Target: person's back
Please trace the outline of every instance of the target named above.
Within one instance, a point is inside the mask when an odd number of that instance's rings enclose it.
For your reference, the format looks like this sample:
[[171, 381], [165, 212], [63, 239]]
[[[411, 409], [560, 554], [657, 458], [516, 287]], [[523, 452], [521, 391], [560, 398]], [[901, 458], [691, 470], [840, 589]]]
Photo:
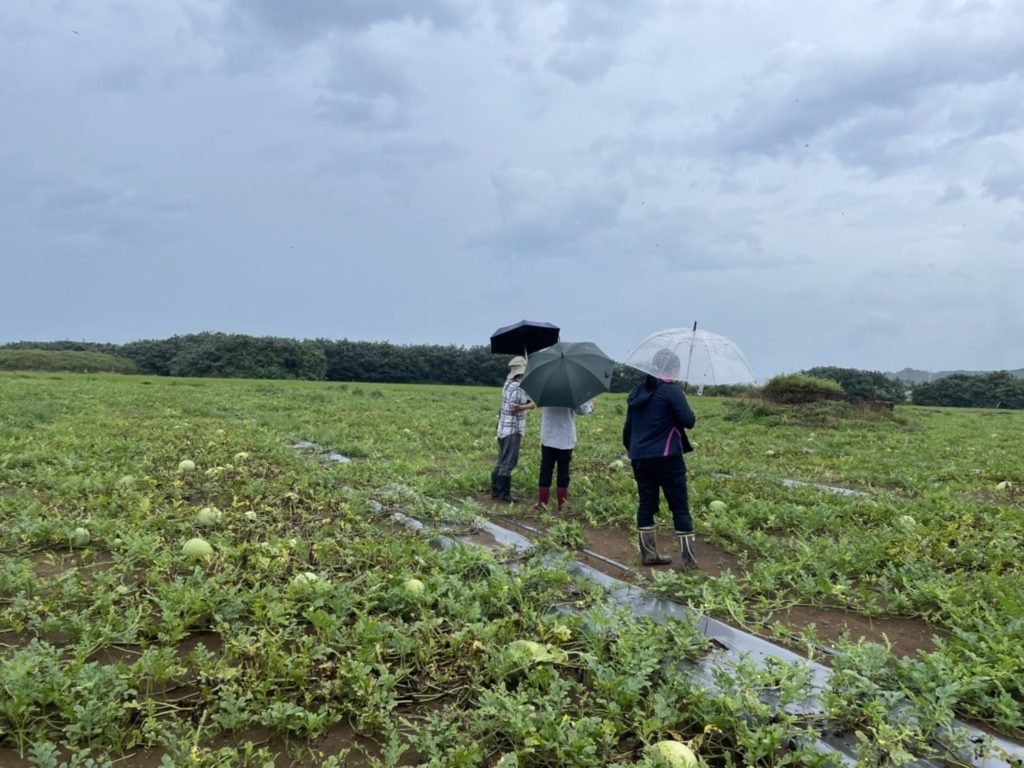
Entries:
[[543, 508], [548, 503], [553, 472], [556, 465], [558, 470], [557, 487], [557, 506], [560, 511], [566, 503], [570, 476], [570, 467], [577, 438], [575, 419], [576, 415], [586, 415], [593, 411], [593, 401], [588, 401], [575, 408], [561, 407], [542, 407], [541, 412], [541, 460], [538, 487], [538, 495], [537, 508]]
[[627, 399], [628, 410], [623, 432], [623, 444], [632, 460], [681, 455], [687, 450], [688, 444], [683, 430], [695, 426], [696, 418], [678, 384], [664, 381], [648, 376], [646, 380], [632, 390]]
[[655, 354], [652, 364], [661, 377], [650, 375], [630, 392], [622, 439], [631, 461], [638, 494], [637, 524], [641, 563], [645, 565], [668, 565], [672, 558], [658, 551], [655, 520], [660, 494], [664, 494], [670, 510], [684, 566], [695, 567], [693, 524], [688, 501], [687, 472], [683, 456], [690, 448], [684, 429], [693, 427], [697, 420], [680, 386], [675, 382], [679, 369], [679, 358], [666, 348]]

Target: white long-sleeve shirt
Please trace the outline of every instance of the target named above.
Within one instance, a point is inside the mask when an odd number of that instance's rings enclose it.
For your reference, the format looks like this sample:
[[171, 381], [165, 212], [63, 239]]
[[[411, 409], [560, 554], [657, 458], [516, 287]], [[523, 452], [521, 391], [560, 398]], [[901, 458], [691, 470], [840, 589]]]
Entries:
[[593, 411], [593, 403], [589, 401], [574, 409], [568, 408], [546, 407], [541, 408], [541, 421], [540, 440], [542, 445], [560, 449], [574, 449], [576, 442], [576, 436], [575, 415], [587, 415]]

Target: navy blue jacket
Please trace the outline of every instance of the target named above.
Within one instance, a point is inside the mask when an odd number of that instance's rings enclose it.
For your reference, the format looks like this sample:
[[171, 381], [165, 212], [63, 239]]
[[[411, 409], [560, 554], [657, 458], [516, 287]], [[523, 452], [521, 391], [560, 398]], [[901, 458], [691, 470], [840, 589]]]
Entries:
[[691, 449], [683, 428], [693, 428], [697, 419], [678, 383], [664, 381], [649, 376], [645, 381], [632, 390], [627, 399], [628, 407], [623, 433], [623, 443], [632, 460], [678, 456]]

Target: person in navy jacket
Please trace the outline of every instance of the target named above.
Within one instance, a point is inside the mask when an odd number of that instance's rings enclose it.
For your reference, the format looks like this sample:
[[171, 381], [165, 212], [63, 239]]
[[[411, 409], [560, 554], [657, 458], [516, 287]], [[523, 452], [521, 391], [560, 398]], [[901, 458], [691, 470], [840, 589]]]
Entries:
[[677, 379], [680, 365], [678, 356], [666, 348], [655, 353], [652, 363], [657, 375], [649, 375], [628, 394], [628, 406], [623, 432], [623, 442], [631, 461], [638, 492], [637, 525], [642, 565], [664, 565], [671, 562], [671, 556], [659, 554], [654, 519], [663, 493], [670, 509], [684, 567], [696, 567], [693, 525], [688, 502], [687, 472], [683, 454], [693, 449], [684, 430], [695, 426], [696, 418]]

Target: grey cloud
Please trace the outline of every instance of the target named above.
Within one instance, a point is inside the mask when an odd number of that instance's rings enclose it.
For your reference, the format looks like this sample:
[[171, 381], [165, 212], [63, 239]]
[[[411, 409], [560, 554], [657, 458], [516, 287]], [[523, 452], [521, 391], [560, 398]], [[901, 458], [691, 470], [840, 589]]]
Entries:
[[588, 150], [592, 156], [596, 157], [605, 173], [613, 175], [625, 172], [641, 173], [649, 179], [658, 178], [667, 179], [677, 165], [691, 162], [692, 148], [684, 139], [659, 137], [643, 133], [634, 132], [623, 136], [605, 136], [591, 143]]
[[[932, 154], [932, 149], [916, 137], [911, 141], [907, 135], [915, 123], [912, 113], [871, 108], [861, 115], [850, 118], [846, 124], [836, 130], [823, 144], [846, 165], [868, 169], [879, 174], [891, 173], [918, 165], [923, 162]], [[815, 142], [811, 148], [812, 154], [817, 154], [820, 150]]]
[[367, 142], [360, 146], [353, 146], [335, 152], [326, 160], [319, 164], [316, 170], [316, 174], [349, 176], [358, 175], [378, 179], [406, 186], [410, 178], [431, 172], [438, 167], [464, 156], [464, 152], [449, 142], [414, 140], [388, 140]]
[[319, 114], [324, 118], [358, 129], [397, 129], [408, 125], [409, 119], [405, 103], [391, 93], [369, 93], [354, 91], [348, 91], [323, 94], [318, 99]]
[[992, 170], [985, 178], [983, 182], [983, 187], [986, 193], [995, 200], [1003, 200], [1011, 198], [1024, 198], [1024, 165], [1019, 162], [1013, 162]]
[[951, 93], [952, 98], [947, 101], [948, 121], [955, 140], [971, 142], [1017, 131], [1024, 126], [1024, 78], [1008, 73], [1008, 77], [969, 94], [962, 92]]
[[935, 322], [935, 317], [975, 312], [985, 305], [983, 299], [989, 287], [975, 270], [967, 271], [956, 266], [939, 266], [932, 264], [912, 264], [898, 269], [875, 270], [865, 273], [852, 282], [848, 296], [866, 311], [881, 312], [895, 311], [908, 323], [918, 324]]
[[113, 242], [135, 242], [157, 236], [166, 237], [184, 222], [190, 214], [190, 206], [187, 200], [165, 197], [146, 191], [139, 191], [131, 187], [92, 182], [69, 181], [65, 182], [51, 182], [38, 203], [37, 212], [47, 228], [68, 240], [97, 240]]
[[582, 43], [568, 43], [560, 46], [548, 61], [548, 67], [559, 74], [580, 84], [585, 84], [599, 79], [605, 75], [615, 61], [616, 53], [611, 45], [595, 42], [586, 42]]
[[955, 20], [961, 20], [968, 19], [989, 14], [996, 10], [996, 6], [986, 0], [928, 0], [922, 5], [919, 19], [925, 23], [938, 17], [943, 17]]
[[227, 16], [233, 26], [245, 26], [247, 22], [254, 22], [266, 31], [289, 42], [299, 44], [323, 37], [334, 30], [364, 30], [381, 23], [400, 21], [424, 22], [439, 28], [451, 28], [463, 24], [475, 11], [471, 2], [455, 0], [320, 0], [231, 0]]
[[920, 37], [876, 53], [862, 54], [788, 50], [777, 53], [753, 80], [733, 113], [721, 118], [709, 140], [722, 151], [775, 156], [801, 150], [829, 130], [840, 129], [872, 112], [880, 133], [875, 140], [914, 132], [916, 126], [900, 119], [910, 114], [924, 96], [946, 86], [978, 87], [1024, 73], [1024, 48], [1019, 44], [1024, 28], [1019, 19], [1008, 17], [996, 33], [957, 29], [956, 34], [925, 31]]
[[563, 4], [566, 11], [565, 23], [562, 28], [562, 35], [568, 40], [583, 40], [618, 37], [626, 29], [644, 16], [651, 6], [650, 2], [623, 3], [618, 0], [566, 0]]
[[558, 182], [548, 174], [533, 169], [511, 168], [492, 173], [491, 178], [502, 223], [491, 231], [473, 239], [470, 244], [483, 245], [502, 255], [511, 254], [525, 257], [542, 258], [564, 255], [613, 225], [618, 218], [625, 198], [625, 192], [615, 185], [597, 185], [578, 182]]
[[23, 207], [42, 195], [46, 185], [41, 177], [37, 174], [32, 172], [28, 158], [22, 154], [12, 154], [0, 155], [0, 204], [0, 214], [9, 213], [14, 207]]
[[631, 253], [644, 252], [655, 255], [672, 272], [696, 272], [742, 270], [770, 270], [793, 267], [806, 263], [806, 259], [797, 255], [776, 253], [766, 247], [759, 233], [756, 218], [744, 210], [710, 209], [689, 206], [649, 212], [617, 233], [615, 246], [621, 252]]
[[630, 103], [626, 106], [626, 112], [634, 122], [642, 125], [654, 120], [677, 115], [683, 110], [683, 104], [664, 98], [641, 99]]
[[1000, 239], [1006, 242], [1014, 244], [1024, 242], [1024, 210], [1020, 210], [1016, 214], [997, 234]]
[[858, 314], [853, 322], [854, 335], [861, 338], [865, 336], [874, 337], [880, 336], [887, 337], [897, 336], [905, 329], [905, 324], [902, 318], [890, 310], [880, 309], [873, 309]]
[[354, 128], [367, 129], [396, 129], [408, 125], [413, 102], [417, 96], [417, 92], [401, 61], [375, 50], [360, 42], [354, 40], [337, 49], [330, 73], [323, 85], [318, 101], [321, 116]]
[[143, 81], [145, 77], [145, 70], [139, 64], [124, 63], [111, 66], [102, 71], [96, 78], [96, 84], [101, 90], [119, 92], [130, 91], [138, 87]]
[[793, 266], [804, 261], [798, 257], [777, 255], [765, 247], [750, 213], [740, 211], [723, 212], [693, 207], [659, 208], [643, 206], [642, 213], [627, 218], [623, 213], [627, 197], [624, 189], [615, 183], [557, 182], [545, 173], [529, 169], [508, 169], [491, 175], [503, 223], [485, 235], [475, 239], [474, 244], [487, 246], [497, 253], [538, 259], [577, 256], [593, 264], [619, 261], [623, 254], [654, 259], [670, 272], [770, 269]]
[[966, 197], [967, 191], [960, 183], [953, 183], [948, 186], [937, 200], [937, 204], [942, 205], [958, 201]]
[[587, 84], [602, 78], [618, 60], [620, 50], [625, 40], [646, 20], [651, 19], [656, 5], [650, 0], [636, 0], [627, 4], [616, 0], [564, 0], [559, 5], [565, 15], [555, 37], [554, 49], [547, 59], [547, 68], [579, 84]]
[[[987, 313], [988, 287], [973, 274], [957, 269], [922, 265], [896, 269], [869, 271], [857, 276], [833, 297], [832, 305], [848, 307], [846, 315], [837, 319], [841, 333], [842, 353], [840, 359], [863, 356], [876, 360], [890, 360], [889, 366], [918, 365], [906, 357], [908, 347], [921, 354], [913, 340], [934, 337], [937, 328], [954, 329], [959, 327], [980, 328]], [[940, 359], [954, 359], [955, 350], [947, 348], [939, 350]]]

